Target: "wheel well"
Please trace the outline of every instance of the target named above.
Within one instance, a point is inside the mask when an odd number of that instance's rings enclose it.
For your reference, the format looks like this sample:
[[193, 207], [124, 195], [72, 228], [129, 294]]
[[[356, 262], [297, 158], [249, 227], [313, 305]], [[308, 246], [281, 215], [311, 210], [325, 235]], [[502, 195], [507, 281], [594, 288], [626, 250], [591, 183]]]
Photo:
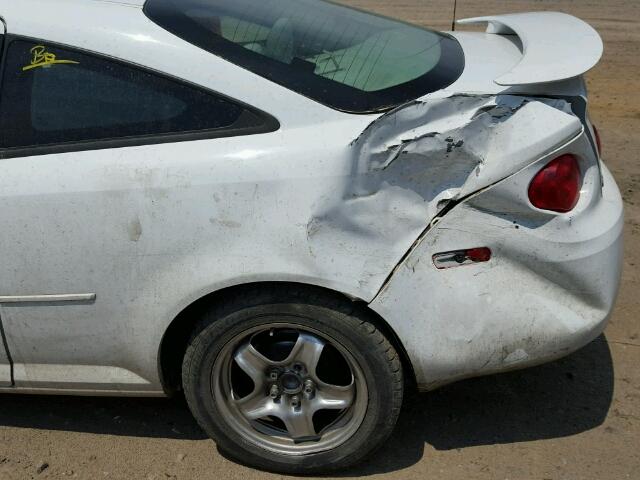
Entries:
[[316, 286], [286, 282], [262, 282], [229, 287], [209, 294], [197, 300], [183, 310], [171, 323], [165, 333], [161, 342], [159, 354], [159, 373], [165, 392], [170, 395], [182, 390], [182, 381], [181, 377], [182, 361], [197, 323], [206, 311], [218, 302], [233, 295], [248, 295], [268, 287], [273, 287], [276, 283], [281, 287], [286, 284], [295, 286], [317, 294], [320, 292], [324, 295], [344, 303], [356, 313], [372, 322], [392, 343], [400, 356], [405, 374], [406, 387], [411, 390], [415, 390], [416, 386], [415, 374], [407, 353], [399, 338], [389, 324], [379, 315], [368, 307], [366, 302], [351, 298], [339, 292]]

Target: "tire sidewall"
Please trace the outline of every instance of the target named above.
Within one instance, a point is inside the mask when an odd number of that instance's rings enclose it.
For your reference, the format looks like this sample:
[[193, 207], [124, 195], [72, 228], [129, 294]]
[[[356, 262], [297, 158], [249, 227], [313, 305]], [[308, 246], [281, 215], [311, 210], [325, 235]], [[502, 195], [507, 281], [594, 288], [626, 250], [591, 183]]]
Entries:
[[[242, 463], [248, 463], [263, 469], [284, 472], [291, 472], [339, 469], [362, 460], [384, 441], [392, 431], [395, 421], [390, 422], [389, 411], [395, 400], [390, 365], [381, 346], [371, 334], [371, 325], [353, 316], [321, 306], [289, 303], [247, 307], [227, 314], [217, 320], [212, 320], [195, 338], [185, 358], [183, 371], [185, 394], [195, 417], [208, 434], [214, 438], [222, 451]], [[272, 452], [244, 438], [227, 423], [212, 393], [212, 372], [215, 361], [228, 342], [250, 329], [272, 323], [279, 316], [286, 316], [286, 322], [318, 331], [330, 341], [336, 342], [349, 351], [362, 370], [367, 385], [368, 395], [367, 410], [361, 425], [352, 437], [336, 448], [327, 451], [303, 455], [286, 455]]]

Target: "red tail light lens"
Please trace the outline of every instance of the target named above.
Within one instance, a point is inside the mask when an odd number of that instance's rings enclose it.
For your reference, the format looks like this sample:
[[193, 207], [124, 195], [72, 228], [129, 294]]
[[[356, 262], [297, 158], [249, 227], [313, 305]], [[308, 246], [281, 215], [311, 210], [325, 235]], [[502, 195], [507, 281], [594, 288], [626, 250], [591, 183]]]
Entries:
[[536, 207], [540, 209], [564, 213], [572, 210], [577, 205], [580, 195], [580, 188], [581, 180], [580, 171], [577, 159], [572, 155], [567, 154], [557, 158], [548, 164], [536, 174], [529, 187], [528, 193], [531, 203]]

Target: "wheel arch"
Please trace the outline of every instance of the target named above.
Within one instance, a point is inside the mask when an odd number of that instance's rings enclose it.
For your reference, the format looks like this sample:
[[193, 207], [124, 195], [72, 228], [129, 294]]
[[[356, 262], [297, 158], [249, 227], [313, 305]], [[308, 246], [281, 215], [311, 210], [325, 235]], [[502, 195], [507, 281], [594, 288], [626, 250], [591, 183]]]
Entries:
[[380, 315], [371, 309], [365, 301], [331, 289], [308, 284], [293, 282], [255, 282], [226, 287], [207, 294], [194, 301], [182, 310], [172, 321], [163, 334], [158, 353], [158, 371], [163, 389], [169, 396], [182, 389], [181, 369], [182, 363], [189, 341], [198, 321], [206, 310], [229, 297], [242, 294], [247, 295], [276, 285], [280, 288], [292, 287], [323, 295], [340, 302], [346, 307], [351, 308], [353, 312], [363, 316], [376, 325], [379, 329], [389, 340], [399, 354], [405, 374], [406, 386], [408, 390], [416, 390], [416, 379], [412, 363], [404, 346], [391, 325]]

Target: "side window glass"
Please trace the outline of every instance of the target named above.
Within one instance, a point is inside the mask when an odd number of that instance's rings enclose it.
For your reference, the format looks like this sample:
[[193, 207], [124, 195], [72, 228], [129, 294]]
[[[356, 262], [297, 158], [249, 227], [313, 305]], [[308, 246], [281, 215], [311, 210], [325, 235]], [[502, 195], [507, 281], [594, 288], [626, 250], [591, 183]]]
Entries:
[[15, 148], [140, 137], [256, 126], [262, 124], [262, 119], [242, 106], [203, 90], [119, 62], [49, 45], [17, 40], [10, 44], [6, 60], [0, 114], [0, 148]]

